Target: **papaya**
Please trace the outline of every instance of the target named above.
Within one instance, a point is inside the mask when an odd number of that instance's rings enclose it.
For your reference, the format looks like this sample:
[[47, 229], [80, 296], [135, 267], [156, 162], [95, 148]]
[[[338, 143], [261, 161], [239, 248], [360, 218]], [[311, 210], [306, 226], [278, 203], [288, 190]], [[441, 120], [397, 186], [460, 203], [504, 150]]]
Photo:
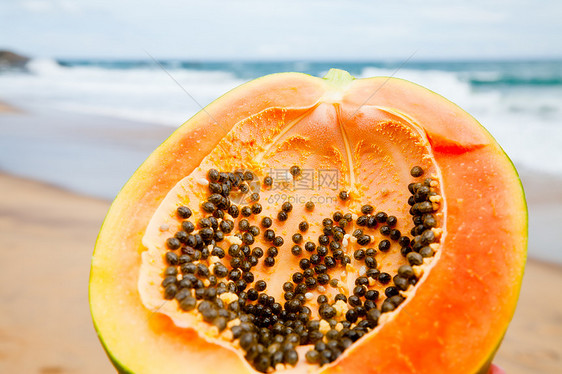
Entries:
[[89, 294], [93, 323], [107, 354], [120, 372], [141, 373], [351, 372], [364, 373], [486, 373], [515, 310], [526, 260], [527, 212], [524, 194], [515, 167], [489, 133], [469, 114], [437, 94], [408, 81], [389, 77], [355, 79], [344, 71], [332, 69], [323, 79], [298, 73], [279, 73], [256, 79], [225, 94], [178, 128], [138, 169], [116, 197], [101, 228], [92, 259]]

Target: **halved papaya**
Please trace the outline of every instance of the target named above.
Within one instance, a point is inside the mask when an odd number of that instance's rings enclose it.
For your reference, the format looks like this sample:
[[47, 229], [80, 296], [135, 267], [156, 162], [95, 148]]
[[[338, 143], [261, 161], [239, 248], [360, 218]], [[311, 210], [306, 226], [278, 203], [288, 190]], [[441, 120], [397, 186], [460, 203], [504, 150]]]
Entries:
[[515, 169], [498, 144], [476, 120], [443, 97], [407, 81], [385, 77], [354, 79], [346, 72], [332, 69], [323, 79], [297, 73], [283, 73], [266, 76], [240, 86], [206, 107], [172, 134], [138, 169], [113, 202], [98, 237], [92, 261], [89, 301], [96, 330], [111, 360], [121, 372], [148, 373], [204, 372], [208, 373], [263, 372], [486, 373], [514, 312], [523, 275], [527, 240], [527, 215], [523, 191]]

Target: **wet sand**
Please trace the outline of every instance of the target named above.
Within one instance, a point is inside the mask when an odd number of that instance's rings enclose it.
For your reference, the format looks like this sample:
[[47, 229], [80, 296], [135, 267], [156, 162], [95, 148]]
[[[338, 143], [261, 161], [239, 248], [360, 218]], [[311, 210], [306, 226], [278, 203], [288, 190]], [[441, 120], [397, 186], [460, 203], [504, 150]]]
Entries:
[[[107, 373], [114, 372], [99, 343], [92, 325], [88, 307], [87, 290], [90, 260], [96, 236], [109, 205], [107, 201], [85, 197], [37, 182], [0, 173], [0, 301], [0, 373], [40, 373], [44, 374], [81, 373]], [[562, 366], [562, 301], [557, 290], [562, 287], [562, 267], [530, 259], [527, 267], [518, 309], [495, 361], [512, 374], [543, 373], [559, 373]]]

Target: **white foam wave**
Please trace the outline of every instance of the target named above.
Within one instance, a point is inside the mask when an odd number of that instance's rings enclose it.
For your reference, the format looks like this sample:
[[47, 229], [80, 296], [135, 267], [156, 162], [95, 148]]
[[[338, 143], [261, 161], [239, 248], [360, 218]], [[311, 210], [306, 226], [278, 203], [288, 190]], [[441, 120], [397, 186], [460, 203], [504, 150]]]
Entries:
[[110, 69], [93, 66], [77, 66], [69, 67], [61, 66], [53, 60], [40, 59], [31, 61], [28, 65], [29, 74], [8, 74], [0, 76], [0, 84], [2, 88], [2, 95], [13, 100], [70, 111], [92, 114], [100, 114], [139, 121], [152, 122], [172, 126], [178, 126], [191, 116], [220, 95], [244, 82], [228, 72], [220, 71], [199, 71], [177, 68], [169, 69], [165, 71], [159, 68]]

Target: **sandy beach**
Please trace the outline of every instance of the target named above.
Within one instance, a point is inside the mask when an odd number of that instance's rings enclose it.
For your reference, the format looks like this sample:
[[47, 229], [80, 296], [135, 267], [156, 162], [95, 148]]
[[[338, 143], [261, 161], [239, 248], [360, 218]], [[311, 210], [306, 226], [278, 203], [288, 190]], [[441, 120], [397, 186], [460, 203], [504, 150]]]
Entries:
[[[0, 174], [0, 261], [2, 268], [0, 275], [0, 296], [2, 303], [0, 310], [0, 373], [32, 373], [51, 374], [74, 373], [102, 373], [114, 372], [98, 341], [89, 316], [87, 289], [90, 260], [96, 236], [109, 205], [107, 201], [85, 197], [33, 181]], [[495, 360], [511, 374], [559, 373], [562, 366], [562, 300], [554, 290], [562, 286], [562, 267], [534, 260], [529, 260], [517, 312]]]
[[[114, 370], [99, 343], [90, 318], [87, 293], [90, 261], [96, 237], [110, 203], [108, 199], [96, 199], [32, 180], [4, 173], [0, 173], [0, 335], [0, 373], [32, 373], [51, 374], [74, 373], [110, 373]], [[552, 255], [554, 248], [561, 247], [555, 237], [562, 210], [562, 180], [520, 169], [529, 204], [530, 228], [530, 253], [535, 257], [528, 261], [519, 306], [495, 361], [511, 374], [559, 373], [562, 366], [562, 300], [556, 287], [562, 287], [562, 266], [538, 260]], [[68, 134], [73, 116], [50, 117], [51, 127], [37, 135], [32, 117], [9, 110], [3, 115], [4, 132], [23, 145], [35, 136], [47, 136], [49, 140], [68, 140], [63, 136], [73, 136], [72, 142], [80, 142], [87, 138], [89, 143], [99, 141], [136, 152], [125, 169], [114, 171], [129, 175], [134, 169], [135, 163], [139, 162], [172, 130], [154, 126], [127, 127], [127, 123], [120, 122], [119, 133], [112, 129], [112, 122], [102, 122], [83, 116], [83, 123], [99, 127], [97, 132], [85, 125], [80, 127], [80, 131]], [[92, 172], [87, 158], [84, 165], [85, 171]], [[33, 161], [38, 163], [40, 155], [35, 155]], [[47, 116], [41, 116], [42, 120], [49, 120]]]

